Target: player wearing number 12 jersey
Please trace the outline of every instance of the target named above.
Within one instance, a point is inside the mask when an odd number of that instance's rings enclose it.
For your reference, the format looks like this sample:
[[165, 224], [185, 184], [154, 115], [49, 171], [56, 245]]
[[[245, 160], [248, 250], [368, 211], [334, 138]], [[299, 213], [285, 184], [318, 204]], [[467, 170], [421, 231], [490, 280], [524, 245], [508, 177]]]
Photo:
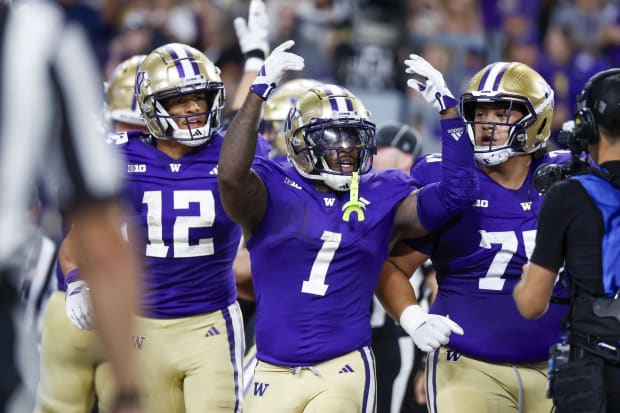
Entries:
[[[140, 64], [136, 78], [136, 94], [137, 102], [150, 133], [132, 131], [111, 135], [109, 141], [125, 156], [127, 176], [124, 196], [132, 213], [127, 219], [129, 244], [143, 255], [144, 275], [141, 313], [138, 319], [134, 342], [144, 380], [141, 384], [145, 410], [156, 413], [208, 411], [226, 413], [242, 411], [242, 364], [244, 341], [241, 314], [238, 304], [232, 265], [240, 243], [241, 229], [225, 214], [221, 204], [217, 181], [220, 149], [224, 138], [219, 131], [224, 103], [224, 86], [219, 76], [219, 71], [202, 52], [183, 44], [173, 43], [156, 48]], [[257, 154], [267, 156], [269, 147], [265, 140], [258, 140]]]
[[[136, 81], [137, 100], [150, 131], [149, 135], [122, 135], [116, 142], [126, 155], [128, 178], [127, 196], [136, 213], [133, 225], [140, 233], [134, 239], [143, 240], [146, 278], [143, 305], [143, 317], [139, 318], [136, 344], [145, 377], [144, 389], [146, 410], [153, 412], [181, 411], [238, 412], [242, 411], [241, 382], [244, 339], [241, 315], [236, 299], [236, 290], [232, 267], [240, 242], [241, 229], [224, 213], [217, 184], [219, 156], [224, 134], [218, 133], [224, 104], [224, 86], [219, 77], [219, 70], [199, 50], [180, 44], [168, 44], [152, 51], [140, 65]], [[260, 139], [257, 154], [267, 156], [268, 144]]]

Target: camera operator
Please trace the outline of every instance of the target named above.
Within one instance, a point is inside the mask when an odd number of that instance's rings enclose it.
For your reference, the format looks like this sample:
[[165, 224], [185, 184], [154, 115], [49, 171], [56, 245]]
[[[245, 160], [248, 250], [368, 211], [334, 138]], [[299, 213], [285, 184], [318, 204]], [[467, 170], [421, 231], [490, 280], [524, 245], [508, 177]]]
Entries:
[[535, 246], [529, 265], [525, 267], [522, 279], [513, 292], [520, 314], [529, 319], [538, 318], [546, 312], [558, 271], [564, 266], [562, 278], [570, 286], [570, 309], [565, 321], [567, 330], [566, 342], [551, 347], [548, 396], [553, 397], [557, 413], [576, 412], [620, 412], [620, 279], [620, 69], [611, 69], [596, 74], [588, 81], [578, 97], [573, 130], [567, 135], [572, 154], [584, 152], [586, 156], [581, 158], [584, 167], [577, 168], [578, 172], [552, 185], [546, 194], [541, 208]]

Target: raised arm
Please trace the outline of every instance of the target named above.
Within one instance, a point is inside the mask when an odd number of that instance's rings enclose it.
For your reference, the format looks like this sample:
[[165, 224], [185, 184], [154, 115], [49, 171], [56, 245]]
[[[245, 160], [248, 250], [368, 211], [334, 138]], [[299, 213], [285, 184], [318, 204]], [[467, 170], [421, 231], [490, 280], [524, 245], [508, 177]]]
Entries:
[[277, 85], [286, 70], [301, 70], [304, 66], [303, 58], [292, 53], [285, 52], [294, 45], [294, 41], [287, 41], [276, 48], [266, 60], [250, 89], [252, 93], [248, 94], [242, 106], [229, 125], [221, 150], [218, 171], [218, 182], [224, 208], [229, 216], [243, 227], [247, 236], [260, 221], [264, 215], [267, 197], [267, 191], [261, 179], [251, 168], [255, 153], [259, 122], [263, 104]]
[[422, 94], [426, 101], [437, 109], [441, 115], [442, 155], [442, 174], [440, 182], [424, 186], [415, 194], [406, 198], [400, 205], [396, 218], [397, 229], [402, 237], [415, 237], [438, 230], [445, 225], [465, 208], [470, 207], [478, 196], [478, 181], [474, 170], [475, 162], [471, 144], [465, 132], [463, 121], [456, 109], [457, 102], [448, 88], [441, 73], [420, 56], [412, 54], [405, 62], [407, 66], [406, 72], [413, 76], [408, 81], [408, 86]]
[[251, 0], [249, 7], [247, 22], [243, 17], [238, 17], [233, 21], [236, 35], [239, 43], [240, 48], [245, 57], [244, 73], [238, 85], [236, 93], [232, 101], [231, 110], [238, 111], [242, 105], [249, 90], [266, 58], [269, 53], [268, 31], [269, 27], [269, 21], [264, 2], [261, 0]]

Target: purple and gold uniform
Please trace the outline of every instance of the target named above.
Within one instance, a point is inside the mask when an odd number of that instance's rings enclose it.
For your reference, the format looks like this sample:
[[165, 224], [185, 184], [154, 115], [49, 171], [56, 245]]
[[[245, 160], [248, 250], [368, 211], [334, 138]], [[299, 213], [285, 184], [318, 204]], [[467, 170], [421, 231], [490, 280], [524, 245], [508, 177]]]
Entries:
[[[217, 166], [223, 135], [217, 135], [207, 144], [178, 159], [172, 159], [152, 144], [150, 135], [136, 132], [113, 135], [114, 141], [125, 155], [128, 175], [126, 199], [135, 215], [128, 218], [138, 234], [129, 234], [131, 244], [143, 254], [145, 275], [142, 311], [134, 343], [142, 362], [147, 412], [204, 411], [241, 412], [243, 334], [241, 315], [236, 299], [236, 289], [231, 266], [240, 242], [241, 230], [223, 211], [217, 185]], [[259, 145], [258, 153], [266, 154], [267, 147]]]
[[[533, 160], [523, 185], [517, 189], [508, 189], [500, 185], [480, 169], [476, 170], [480, 186], [480, 197], [470, 209], [463, 211], [459, 218], [429, 242], [408, 241], [414, 248], [430, 255], [437, 274], [439, 289], [437, 296], [430, 309], [431, 313], [446, 315], [463, 327], [465, 335], [451, 335], [448, 346], [433, 353], [429, 359], [427, 390], [430, 410], [436, 411], [436, 392], [455, 384], [454, 377], [448, 379], [446, 372], [450, 365], [481, 362], [508, 365], [538, 365], [547, 360], [550, 345], [559, 341], [562, 332], [560, 321], [568, 310], [565, 305], [551, 303], [546, 315], [536, 320], [527, 320], [520, 315], [512, 297], [512, 291], [521, 278], [522, 270], [533, 250], [537, 225], [537, 216], [542, 200], [533, 183], [533, 175], [537, 166], [544, 163], [564, 163], [571, 158], [568, 151], [555, 151]], [[412, 169], [411, 175], [422, 186], [440, 179], [441, 155], [430, 154], [419, 160]], [[566, 296], [564, 289], [558, 283], [553, 293], [557, 296]], [[444, 403], [441, 411], [452, 411]], [[545, 378], [538, 371], [535, 376]], [[476, 385], [469, 376], [470, 385]], [[538, 395], [532, 399], [545, 399]], [[545, 390], [543, 381], [540, 392]], [[526, 373], [521, 372], [523, 382]]]
[[124, 152], [127, 162], [128, 182], [125, 194], [135, 215], [132, 223], [140, 232], [130, 240], [145, 256], [146, 277], [142, 305], [143, 315], [150, 318], [178, 318], [220, 310], [235, 302], [236, 292], [231, 264], [236, 254], [240, 242], [241, 230], [223, 211], [217, 186], [217, 165], [222, 136], [218, 135], [208, 144], [176, 161], [142, 139], [148, 139], [148, 135], [130, 132], [115, 141]]
[[[333, 411], [373, 411], [375, 398], [374, 364], [369, 347], [371, 343], [370, 304], [382, 265], [388, 254], [396, 207], [414, 188], [412, 179], [398, 170], [379, 173], [371, 172], [360, 177], [359, 199], [365, 205], [363, 222], [353, 215], [348, 223], [343, 220], [343, 206], [349, 199], [349, 193], [319, 193], [313, 184], [299, 175], [292, 166], [258, 159], [253, 167], [269, 190], [265, 215], [246, 244], [251, 255], [254, 287], [257, 305], [256, 339], [258, 364], [252, 388], [246, 402], [248, 410], [265, 411], [296, 411], [306, 406], [306, 411], [312, 411], [312, 398], [317, 392], [333, 394]], [[316, 379], [300, 380], [296, 388], [286, 378], [295, 373], [312, 376]], [[351, 400], [357, 400], [357, 406], [351, 406]]]
[[106, 362], [101, 342], [96, 330], [82, 330], [73, 325], [67, 317], [65, 307], [65, 277], [59, 265], [56, 265], [56, 275], [58, 290], [54, 291], [47, 302], [43, 318], [40, 351], [40, 375], [36, 398], [35, 413], [81, 413], [91, 411], [96, 393], [99, 412], [110, 412], [114, 400], [115, 386], [110, 364]]

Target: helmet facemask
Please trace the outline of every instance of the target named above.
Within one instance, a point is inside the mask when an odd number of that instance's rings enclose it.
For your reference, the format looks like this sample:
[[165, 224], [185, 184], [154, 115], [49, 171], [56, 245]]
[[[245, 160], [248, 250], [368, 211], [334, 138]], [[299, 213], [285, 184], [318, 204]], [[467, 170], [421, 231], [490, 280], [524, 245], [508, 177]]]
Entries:
[[[302, 162], [293, 162], [300, 174], [309, 179], [322, 181], [330, 188], [337, 191], [349, 191], [352, 174], [356, 172], [360, 175], [367, 173], [372, 165], [372, 156], [376, 150], [374, 125], [368, 121], [360, 120], [352, 122], [345, 120], [328, 120], [315, 123], [297, 130], [294, 134], [291, 143], [294, 154], [294, 159]], [[297, 166], [304, 165], [303, 169]]]
[[[472, 95], [462, 97], [462, 111], [469, 138], [472, 143], [476, 159], [483, 164], [491, 166], [501, 164], [513, 156], [525, 153], [524, 146], [527, 140], [527, 129], [536, 122], [537, 116], [529, 102], [518, 97], [498, 96], [494, 98], [483, 97], [479, 98]], [[486, 110], [504, 110], [505, 120], [501, 121], [483, 120], [476, 120], [476, 111], [481, 109]], [[482, 145], [476, 141], [476, 126], [482, 126], [485, 130]], [[502, 139], [499, 134], [506, 134], [508, 139]]]
[[295, 168], [303, 177], [316, 181], [321, 181], [329, 188], [336, 191], [346, 191], [350, 189], [353, 175], [358, 176], [366, 173], [371, 169], [373, 156], [376, 151], [375, 126], [370, 120], [370, 114], [359, 99], [346, 89], [336, 85], [325, 84], [310, 89], [301, 95], [289, 111], [283, 126], [283, 134], [286, 144], [287, 157]]
[[[167, 94], [161, 94], [153, 98], [155, 111], [153, 120], [165, 134], [159, 138], [166, 139], [173, 139], [187, 146], [198, 146], [207, 142], [210, 138], [219, 128], [225, 101], [219, 96], [223, 95], [223, 85], [217, 85], [212, 87], [198, 87], [195, 92], [175, 93], [170, 96]], [[171, 115], [166, 108], [168, 104], [169, 99], [186, 95], [191, 93], [202, 94], [206, 102], [206, 110], [182, 115]], [[201, 126], [197, 125], [195, 120], [200, 117], [204, 122]], [[186, 125], [186, 128], [181, 127], [180, 125]]]

